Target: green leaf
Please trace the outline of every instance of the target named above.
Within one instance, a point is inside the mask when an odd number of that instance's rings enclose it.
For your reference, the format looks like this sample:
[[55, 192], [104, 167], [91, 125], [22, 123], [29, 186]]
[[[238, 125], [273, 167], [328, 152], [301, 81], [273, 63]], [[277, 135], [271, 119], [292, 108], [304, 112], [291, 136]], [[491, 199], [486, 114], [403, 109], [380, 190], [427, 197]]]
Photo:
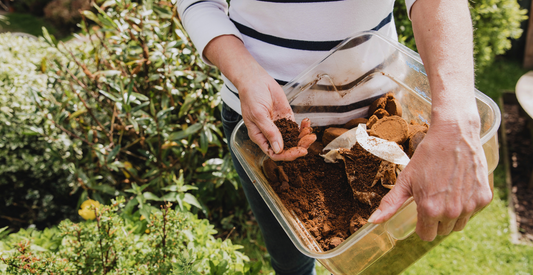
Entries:
[[166, 9], [160, 7], [156, 5], [157, 6], [153, 6], [153, 10], [158, 14], [160, 18], [167, 19], [173, 18], [172, 17], [172, 12]]
[[96, 15], [92, 12], [88, 10], [81, 11], [81, 13], [87, 18], [93, 21], [99, 25], [101, 25], [101, 22]]
[[193, 93], [189, 93], [185, 99], [185, 100], [179, 111], [178, 116], [178, 118], [180, 118], [184, 116], [184, 115], [188, 113], [191, 106], [196, 100], [196, 98]]
[[150, 99], [146, 96], [142, 94], [134, 92], [132, 92], [133, 97], [134, 96], [138, 99], [142, 101], [146, 101]]
[[180, 140], [198, 132], [203, 127], [202, 124], [198, 123], [195, 123], [187, 128], [187, 129], [174, 133], [171, 134], [168, 139], [171, 140]]
[[133, 87], [133, 80], [131, 80], [128, 86], [128, 90], [126, 98], [126, 104], [128, 104], [129, 106], [130, 101], [130, 97], [132, 93]]
[[[133, 110], [129, 111], [134, 114], [134, 113], [143, 108], [149, 105], [151, 103], [149, 102], [143, 102], [143, 103], [131, 109]], [[136, 94], [134, 93], [133, 93], [134, 95]]]
[[117, 155], [121, 148], [121, 145], [120, 144], [114, 147], [112, 151], [111, 151], [107, 157], [106, 161], [108, 162], [106, 163], [109, 163], [113, 161], [116, 155]]
[[[115, 188], [108, 184], [97, 184], [99, 185], [89, 184], [89, 183], [86, 185], [92, 189], [97, 190], [110, 195], [116, 195], [116, 191], [117, 191]], [[94, 192], [94, 196], [95, 195], [98, 193]], [[103, 198], [102, 201], [100, 202], [103, 202]]]
[[148, 205], [144, 205], [139, 211], [141, 215], [145, 217], [145, 219], [149, 222], [151, 221], [151, 217], [150, 216], [152, 212], [152, 208]]
[[171, 192], [166, 194], [161, 198], [162, 201], [171, 202], [176, 202], [176, 197], [177, 193], [175, 192]]
[[174, 107], [170, 107], [170, 108], [163, 110], [159, 111], [157, 114], [158, 121], [160, 119], [164, 119], [164, 116], [170, 112], [174, 110]]
[[144, 191], [143, 196], [146, 200], [161, 201], [161, 198], [160, 198], [152, 193], [150, 192], [145, 192]]
[[150, 109], [151, 115], [155, 116], [156, 113], [154, 103], [152, 100], [150, 103]]
[[193, 196], [193, 195], [189, 193], [185, 193], [183, 199], [183, 201], [190, 204], [191, 205], [195, 206], [200, 209], [202, 209], [202, 207], [200, 203], [198, 202], [197, 198]]
[[200, 134], [200, 145], [198, 149], [204, 156], [207, 152], [209, 143], [208, 144], [208, 139], [206, 135], [206, 131], [202, 131]]
[[99, 71], [94, 74], [97, 75], [102, 75], [107, 77], [118, 76], [116, 75], [121, 75], [121, 71], [115, 70], [106, 70], [104, 71]]
[[115, 102], [119, 102], [121, 101], [120, 98], [113, 95], [102, 90], [99, 90], [99, 94], [100, 93], [110, 99]]
[[69, 116], [69, 119], [72, 119], [77, 117], [81, 115], [82, 114], [87, 112], [87, 109], [83, 108], [73, 113]]
[[54, 36], [49, 34], [48, 30], [44, 27], [42, 27], [43, 36], [49, 45], [56, 47], [58, 43]]
[[132, 125], [133, 125], [134, 129], [138, 134], [139, 131], [139, 126], [137, 121], [135, 120], [137, 119], [131, 118], [129, 120]]
[[139, 204], [138, 200], [136, 198], [132, 198], [134, 199], [129, 200], [124, 209], [124, 212], [127, 213], [132, 213], [133, 210], [135, 206]]

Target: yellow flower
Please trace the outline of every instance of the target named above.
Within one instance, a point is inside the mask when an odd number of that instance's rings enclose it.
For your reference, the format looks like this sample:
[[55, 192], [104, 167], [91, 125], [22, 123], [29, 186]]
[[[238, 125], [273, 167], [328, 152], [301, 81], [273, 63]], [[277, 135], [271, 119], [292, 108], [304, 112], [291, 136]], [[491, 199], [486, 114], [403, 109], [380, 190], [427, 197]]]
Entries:
[[142, 215], [141, 214], [140, 219], [141, 221], [145, 219], [146, 218]]
[[149, 234], [150, 232], [149, 228], [148, 230], [147, 228], [145, 231], [146, 234]]
[[81, 208], [78, 212], [80, 216], [86, 220], [92, 220], [96, 218], [95, 211], [96, 208], [100, 206], [99, 202], [94, 200], [88, 199], [82, 203]]

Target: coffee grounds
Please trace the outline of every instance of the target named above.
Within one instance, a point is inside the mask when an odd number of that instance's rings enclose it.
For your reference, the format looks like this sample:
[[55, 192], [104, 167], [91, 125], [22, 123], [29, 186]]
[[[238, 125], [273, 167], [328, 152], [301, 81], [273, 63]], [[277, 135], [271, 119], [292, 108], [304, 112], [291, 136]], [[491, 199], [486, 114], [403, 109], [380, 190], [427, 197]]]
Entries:
[[280, 131], [283, 138], [284, 148], [285, 151], [289, 148], [298, 146], [297, 145], [299, 140], [298, 137], [300, 133], [299, 131], [299, 127], [297, 123], [291, 120], [284, 118], [274, 121], [275, 125], [277, 126]]
[[346, 163], [345, 170], [350, 185], [355, 197], [361, 201], [366, 201], [359, 198], [367, 194], [372, 194], [373, 196], [369, 197], [369, 204], [373, 210], [379, 205], [383, 196], [390, 190], [377, 183], [373, 187], [372, 184], [380, 167], [382, 160], [378, 157], [363, 149], [359, 144], [355, 144], [349, 151], [343, 154]]
[[[278, 181], [269, 181], [270, 185], [288, 210], [296, 215], [324, 251], [335, 248], [366, 223], [371, 214], [377, 209], [382, 199], [390, 190], [379, 183], [372, 185], [382, 162], [382, 160], [363, 149], [360, 145], [356, 144], [350, 150], [346, 150], [343, 155], [345, 159], [349, 158], [348, 162], [328, 163], [319, 155], [324, 147], [324, 144], [320, 142], [326, 127], [313, 127], [313, 132], [317, 135], [318, 139], [310, 148], [307, 155], [290, 162], [275, 162], [274, 167], [270, 162], [268, 169], [270, 178], [278, 176]], [[275, 121], [283, 136], [285, 149], [297, 146], [299, 133], [298, 126], [295, 122], [285, 119]], [[385, 96], [373, 103], [374, 112], [381, 110], [386, 106], [387, 99], [392, 100]], [[362, 193], [372, 194], [371, 199], [365, 203], [356, 197]], [[396, 112], [401, 112], [399, 104], [395, 104]], [[279, 178], [283, 174], [288, 178], [288, 182]], [[343, 127], [336, 125], [330, 125], [334, 127]]]

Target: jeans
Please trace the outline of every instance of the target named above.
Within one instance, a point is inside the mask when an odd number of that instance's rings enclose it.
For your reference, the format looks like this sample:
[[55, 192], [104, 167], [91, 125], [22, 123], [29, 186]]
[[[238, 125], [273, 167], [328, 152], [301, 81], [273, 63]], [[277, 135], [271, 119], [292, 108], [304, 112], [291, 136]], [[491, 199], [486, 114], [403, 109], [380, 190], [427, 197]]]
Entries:
[[[270, 210], [256, 189], [233, 153], [230, 148], [233, 163], [240, 178], [242, 187], [265, 240], [266, 247], [271, 257], [271, 264], [277, 274], [312, 275], [316, 274], [314, 268], [315, 260], [304, 255], [296, 248]], [[231, 146], [231, 134], [233, 130], [242, 117], [223, 102], [222, 117], [224, 132], [228, 142], [228, 146]]]

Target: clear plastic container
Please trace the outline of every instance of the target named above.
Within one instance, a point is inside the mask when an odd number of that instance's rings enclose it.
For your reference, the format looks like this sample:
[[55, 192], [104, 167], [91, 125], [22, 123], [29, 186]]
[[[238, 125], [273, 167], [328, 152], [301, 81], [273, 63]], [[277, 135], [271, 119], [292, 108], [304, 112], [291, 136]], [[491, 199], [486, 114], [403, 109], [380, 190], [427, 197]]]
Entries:
[[[398, 43], [382, 36], [376, 32], [364, 32], [347, 39], [335, 48], [322, 60], [315, 64], [284, 86], [285, 91], [298, 123], [305, 117], [310, 117], [313, 126], [322, 126], [334, 124], [342, 124], [354, 118], [366, 116], [368, 105], [378, 97], [392, 91], [402, 104], [404, 120], [431, 123], [431, 94], [427, 77], [421, 60], [418, 54]], [[249, 140], [246, 127], [241, 121], [232, 134], [231, 146], [239, 161], [261, 195], [296, 247], [304, 254], [317, 259], [333, 274], [398, 274], [445, 238], [438, 236], [434, 242], [422, 242], [414, 232], [417, 220], [416, 205], [411, 198], [388, 222], [379, 225], [368, 223], [334, 249], [323, 251], [298, 218], [288, 211], [270, 186], [261, 169], [262, 162], [266, 157], [258, 147]], [[499, 160], [498, 149], [497, 132], [501, 119], [499, 108], [491, 99], [476, 90], [476, 98], [482, 126], [480, 136], [488, 163], [489, 177], [492, 185], [492, 174]]]

